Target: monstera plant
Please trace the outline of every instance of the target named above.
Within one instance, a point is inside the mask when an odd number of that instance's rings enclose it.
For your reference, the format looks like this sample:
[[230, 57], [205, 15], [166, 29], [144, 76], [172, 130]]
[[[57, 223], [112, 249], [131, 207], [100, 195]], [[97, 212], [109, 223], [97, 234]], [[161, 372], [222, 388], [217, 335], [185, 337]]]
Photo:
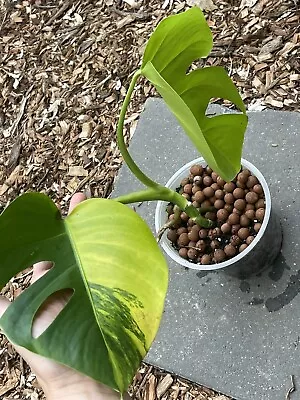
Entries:
[[[125, 161], [135, 176], [147, 186], [146, 190], [122, 196], [116, 199], [90, 199], [81, 203], [64, 220], [55, 205], [48, 197], [37, 193], [27, 193], [14, 200], [4, 211], [0, 218], [0, 288], [14, 276], [34, 263], [43, 260], [51, 260], [55, 267], [21, 294], [7, 310], [0, 320], [0, 328], [13, 343], [69, 366], [123, 393], [127, 388], [156, 334], [162, 313], [168, 280], [168, 268], [154, 237], [145, 222], [132, 210], [123, 204], [146, 200], [165, 200], [174, 203], [202, 226], [209, 226], [211, 222], [203, 217], [186, 199], [175, 192], [153, 181], [142, 172], [131, 157], [124, 142], [123, 126], [126, 110], [138, 78], [143, 75], [154, 85], [183, 127], [186, 133], [210, 166], [226, 180], [231, 180], [240, 169], [242, 146], [247, 120], [243, 103], [235, 87], [225, 71], [219, 67], [202, 68], [186, 73], [193, 60], [208, 55], [212, 47], [212, 34], [200, 9], [193, 8], [183, 13], [170, 17], [162, 21], [149, 39], [140, 68], [134, 75], [121, 111], [118, 128], [118, 144]], [[40, 307], [50, 295], [63, 289], [71, 289], [73, 294], [66, 306], [44, 333], [35, 339], [32, 334], [32, 323]], [[233, 102], [242, 113], [210, 117], [204, 115], [210, 98], [225, 98]]]

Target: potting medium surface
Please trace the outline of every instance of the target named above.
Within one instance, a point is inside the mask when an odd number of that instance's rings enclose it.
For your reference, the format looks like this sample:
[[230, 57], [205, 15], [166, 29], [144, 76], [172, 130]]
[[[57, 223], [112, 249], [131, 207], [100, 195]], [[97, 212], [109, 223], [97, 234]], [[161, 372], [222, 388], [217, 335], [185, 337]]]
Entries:
[[[231, 396], [238, 400], [283, 400], [291, 384], [291, 376], [294, 375], [296, 386], [300, 387], [300, 186], [299, 160], [300, 154], [300, 113], [265, 110], [261, 112], [249, 112], [249, 125], [245, 141], [243, 157], [253, 163], [263, 174], [270, 188], [273, 209], [280, 215], [284, 237], [282, 251], [271, 269], [257, 276], [242, 281], [228, 276], [222, 272], [200, 272], [182, 267], [167, 257], [170, 273], [169, 288], [164, 312], [159, 332], [146, 359], [150, 363]], [[143, 171], [157, 181], [164, 184], [176, 170], [199, 155], [163, 101], [159, 99], [148, 99], [130, 146], [130, 152]], [[143, 187], [124, 165], [120, 172], [113, 196], [137, 190]], [[155, 201], [135, 205], [136, 210], [145, 220], [154, 232]], [[208, 112], [218, 114], [228, 112], [225, 108], [213, 104]], [[299, 393], [295, 392], [295, 398], [299, 398]]]

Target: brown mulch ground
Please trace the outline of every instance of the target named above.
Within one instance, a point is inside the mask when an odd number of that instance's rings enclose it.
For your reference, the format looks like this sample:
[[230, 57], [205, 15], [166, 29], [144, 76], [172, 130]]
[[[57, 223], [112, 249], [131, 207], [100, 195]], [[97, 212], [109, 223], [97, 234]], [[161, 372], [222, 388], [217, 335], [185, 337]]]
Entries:
[[[137, 67], [146, 41], [154, 27], [165, 16], [182, 11], [194, 4], [204, 7], [214, 38], [215, 45], [211, 56], [194, 65], [223, 65], [238, 86], [249, 109], [258, 110], [268, 107], [284, 110], [299, 110], [300, 74], [300, 13], [298, 0], [213, 0], [160, 1], [156, 0], [71, 0], [34, 0], [22, 1], [0, 0], [0, 211], [19, 194], [29, 190], [39, 191], [47, 194], [65, 210], [68, 202], [74, 192], [84, 190], [88, 196], [106, 197], [110, 194], [116, 174], [122, 162], [117, 148], [115, 133], [118, 114], [131, 76]], [[210, 399], [227, 400], [228, 398], [143, 364], [134, 381], [133, 392], [138, 399]], [[4, 337], [0, 335], [0, 399], [36, 399], [43, 398], [35, 378], [27, 366], [14, 351]], [[137, 89], [126, 120], [126, 140], [132, 136], [145, 99], [156, 92], [142, 80]], [[26, 271], [7, 285], [2, 292], [11, 299], [15, 298], [30, 280], [30, 272]]]

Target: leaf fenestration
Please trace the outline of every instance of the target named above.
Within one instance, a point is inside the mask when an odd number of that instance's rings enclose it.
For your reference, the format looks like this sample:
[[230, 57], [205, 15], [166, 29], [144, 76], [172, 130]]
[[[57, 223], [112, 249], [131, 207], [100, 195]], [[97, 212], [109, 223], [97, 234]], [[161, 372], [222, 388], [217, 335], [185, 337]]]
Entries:
[[[62, 219], [58, 210], [48, 197], [40, 194], [32, 193], [23, 195], [14, 201], [0, 216], [0, 288], [12, 277], [35, 262], [48, 259], [53, 261], [54, 267], [19, 296], [9, 307], [0, 320], [0, 327], [13, 343], [73, 368], [121, 392], [125, 391], [130, 383], [139, 364], [151, 345], [159, 325], [168, 283], [168, 271], [166, 263], [150, 230], [143, 220], [131, 209], [113, 200], [101, 199], [91, 199], [79, 204], [66, 219]], [[31, 332], [32, 322], [38, 309], [49, 296], [66, 288], [72, 289], [74, 293], [65, 307], [47, 329], [38, 338], [33, 338]]]
[[[219, 67], [208, 67], [187, 73], [188, 69], [193, 61], [209, 54], [212, 48], [212, 35], [208, 25], [200, 9], [196, 7], [180, 14], [166, 18], [158, 26], [150, 38], [144, 53], [141, 72], [154, 85], [178, 120], [190, 139], [212, 169], [227, 181], [232, 180], [240, 169], [242, 148], [247, 122], [246, 110], [237, 89], [223, 68]], [[220, 117], [209, 118], [206, 114], [207, 106], [212, 98], [221, 98], [229, 100], [243, 113], [239, 114], [227, 114]]]

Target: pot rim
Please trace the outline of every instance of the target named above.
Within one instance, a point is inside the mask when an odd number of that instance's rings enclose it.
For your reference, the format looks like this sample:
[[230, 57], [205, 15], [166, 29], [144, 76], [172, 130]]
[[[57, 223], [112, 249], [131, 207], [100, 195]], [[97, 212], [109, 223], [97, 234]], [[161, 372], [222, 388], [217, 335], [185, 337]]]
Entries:
[[[197, 264], [188, 261], [179, 256], [178, 252], [173, 248], [166, 237], [166, 232], [161, 239], [161, 245], [166, 253], [176, 262], [181, 265], [192, 269], [209, 271], [222, 269], [230, 266], [241, 260], [243, 258], [253, 249], [263, 236], [269, 221], [271, 212], [271, 198], [269, 189], [266, 180], [260, 171], [250, 162], [242, 158], [241, 161], [242, 166], [250, 170], [256, 177], [261, 185], [262, 185], [265, 196], [265, 214], [261, 228], [254, 240], [245, 250], [234, 257], [230, 259], [220, 263], [208, 265]], [[168, 181], [165, 186], [169, 188], [174, 188], [174, 183], [184, 171], [188, 171], [191, 166], [197, 163], [204, 163], [207, 165], [203, 157], [199, 157], [182, 166]], [[156, 234], [165, 222], [161, 220], [162, 207], [164, 210], [168, 203], [164, 201], [158, 201], [155, 212], [155, 228]]]

